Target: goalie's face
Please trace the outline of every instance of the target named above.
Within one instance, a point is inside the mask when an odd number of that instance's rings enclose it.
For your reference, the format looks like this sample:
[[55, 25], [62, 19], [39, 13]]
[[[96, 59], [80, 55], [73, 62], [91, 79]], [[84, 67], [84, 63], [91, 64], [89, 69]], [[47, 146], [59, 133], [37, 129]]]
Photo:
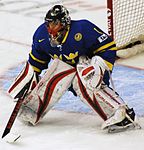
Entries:
[[49, 21], [47, 25], [49, 36], [50, 34], [50, 43], [52, 47], [55, 47], [61, 44], [62, 41], [66, 31], [65, 28], [66, 27], [62, 25], [64, 24], [60, 24], [62, 23], [57, 19], [54, 21]]

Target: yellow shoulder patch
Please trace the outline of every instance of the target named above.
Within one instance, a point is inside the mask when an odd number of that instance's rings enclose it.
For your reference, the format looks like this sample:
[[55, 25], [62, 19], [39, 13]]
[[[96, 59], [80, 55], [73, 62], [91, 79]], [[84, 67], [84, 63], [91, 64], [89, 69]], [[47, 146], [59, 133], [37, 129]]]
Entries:
[[74, 37], [74, 38], [76, 41], [80, 41], [82, 38], [82, 34], [80, 33], [76, 33]]

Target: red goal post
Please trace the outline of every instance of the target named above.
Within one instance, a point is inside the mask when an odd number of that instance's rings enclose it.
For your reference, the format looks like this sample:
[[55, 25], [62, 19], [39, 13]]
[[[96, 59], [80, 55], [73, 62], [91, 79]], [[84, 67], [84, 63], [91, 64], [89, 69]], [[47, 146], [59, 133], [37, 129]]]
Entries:
[[[119, 50], [121, 49], [125, 50], [118, 53], [120, 53], [124, 52], [124, 55], [126, 55], [121, 57], [128, 57], [144, 51], [144, 8], [144, 0], [107, 0], [107, 8], [108, 28], [108, 34], [114, 39]], [[135, 49], [135, 46], [139, 46], [137, 47]], [[133, 47], [134, 45], [134, 49], [133, 51]], [[143, 44], [142, 46], [139, 45]]]

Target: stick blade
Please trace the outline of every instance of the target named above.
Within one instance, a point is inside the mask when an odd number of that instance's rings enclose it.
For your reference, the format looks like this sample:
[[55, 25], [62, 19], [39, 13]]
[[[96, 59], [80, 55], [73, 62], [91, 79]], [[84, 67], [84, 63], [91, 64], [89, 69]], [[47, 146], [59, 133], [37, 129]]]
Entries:
[[3, 137], [3, 140], [6, 142], [11, 144], [12, 143], [16, 142], [21, 136], [21, 135], [14, 133], [16, 134], [12, 133], [9, 133]]
[[8, 128], [6, 128], [3, 133], [2, 138], [4, 138], [10, 131], [10, 129]]

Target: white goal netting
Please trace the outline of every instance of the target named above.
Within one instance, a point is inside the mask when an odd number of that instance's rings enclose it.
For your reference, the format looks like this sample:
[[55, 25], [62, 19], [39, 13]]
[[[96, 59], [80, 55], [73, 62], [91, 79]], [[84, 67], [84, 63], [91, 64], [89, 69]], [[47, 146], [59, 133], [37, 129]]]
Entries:
[[[130, 48], [141, 43], [144, 43], [144, 0], [107, 0], [108, 12], [108, 18], [109, 32], [112, 37], [115, 41], [117, 45], [118, 49], [129, 48]], [[144, 50], [144, 46], [140, 51], [140, 52]], [[139, 53], [139, 50], [138, 51]]]

